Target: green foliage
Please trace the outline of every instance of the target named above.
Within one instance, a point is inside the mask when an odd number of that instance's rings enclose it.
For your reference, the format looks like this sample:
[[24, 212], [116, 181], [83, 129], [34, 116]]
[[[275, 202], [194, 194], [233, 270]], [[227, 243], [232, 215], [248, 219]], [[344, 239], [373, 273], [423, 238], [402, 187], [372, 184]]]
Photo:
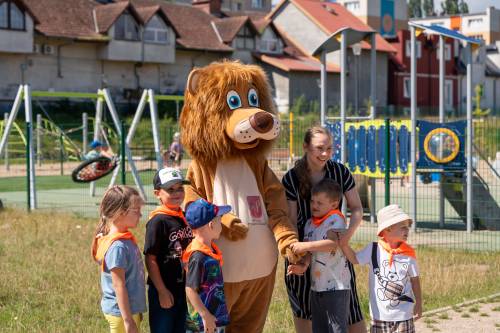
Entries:
[[464, 14], [469, 12], [467, 3], [463, 0], [444, 0], [441, 4], [441, 8], [442, 10], [441, 15], [451, 15]]
[[434, 10], [434, 0], [423, 0], [423, 11], [427, 17], [431, 16], [435, 16], [436, 14]]
[[411, 18], [418, 18], [422, 17], [422, 13], [421, 0], [409, 0], [408, 5], [408, 16]]

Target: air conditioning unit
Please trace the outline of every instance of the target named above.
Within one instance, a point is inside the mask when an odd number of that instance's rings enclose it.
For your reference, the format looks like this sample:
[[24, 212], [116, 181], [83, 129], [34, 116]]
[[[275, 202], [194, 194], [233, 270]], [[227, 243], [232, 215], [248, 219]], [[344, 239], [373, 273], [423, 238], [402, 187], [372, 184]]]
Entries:
[[36, 44], [36, 42], [33, 46], [33, 53], [40, 54], [42, 53], [42, 45], [40, 44]]
[[50, 55], [55, 54], [55, 47], [51, 45], [45, 44], [43, 46], [43, 54]]

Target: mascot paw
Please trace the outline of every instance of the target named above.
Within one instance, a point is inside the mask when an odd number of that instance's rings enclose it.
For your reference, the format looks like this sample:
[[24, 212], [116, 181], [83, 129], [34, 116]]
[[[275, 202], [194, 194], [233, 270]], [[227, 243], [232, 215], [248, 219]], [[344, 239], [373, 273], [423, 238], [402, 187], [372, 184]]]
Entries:
[[248, 226], [241, 222], [241, 220], [237, 218], [233, 218], [231, 222], [229, 227], [223, 224], [223, 229], [222, 234], [228, 239], [232, 241], [235, 241], [243, 239], [246, 237], [248, 230]]
[[286, 251], [286, 256], [289, 262], [293, 264], [299, 263], [303, 255], [300, 255], [294, 254], [290, 247], [287, 247], [285, 251]]

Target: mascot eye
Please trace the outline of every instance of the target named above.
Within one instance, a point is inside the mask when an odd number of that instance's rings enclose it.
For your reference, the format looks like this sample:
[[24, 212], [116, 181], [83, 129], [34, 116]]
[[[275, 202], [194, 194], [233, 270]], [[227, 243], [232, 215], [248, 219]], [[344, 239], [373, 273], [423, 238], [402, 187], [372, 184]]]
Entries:
[[250, 106], [257, 107], [259, 106], [259, 102], [258, 97], [256, 90], [252, 88], [252, 89], [249, 90], [248, 95], [248, 101]]
[[241, 99], [239, 95], [236, 91], [232, 90], [227, 93], [227, 103], [230, 109], [233, 110], [241, 107], [242, 105]]

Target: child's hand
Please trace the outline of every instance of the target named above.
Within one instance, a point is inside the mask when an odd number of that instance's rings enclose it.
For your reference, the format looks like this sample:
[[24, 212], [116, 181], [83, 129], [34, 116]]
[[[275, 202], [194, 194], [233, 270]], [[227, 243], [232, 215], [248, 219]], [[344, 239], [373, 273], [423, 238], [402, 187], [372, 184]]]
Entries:
[[165, 309], [171, 308], [174, 304], [174, 299], [172, 293], [167, 289], [163, 290], [165, 291], [158, 292], [159, 294], [159, 298], [160, 306]]
[[128, 333], [138, 333], [139, 331], [137, 326], [135, 322], [131, 317], [129, 320], [124, 320], [124, 324], [125, 332]]
[[309, 265], [306, 263], [300, 262], [296, 264], [290, 264], [288, 267], [286, 276], [291, 275], [293, 274], [296, 275], [302, 275], [306, 272]]
[[294, 254], [302, 254], [307, 252], [308, 251], [308, 247], [307, 242], [295, 242], [294, 244], [293, 242], [290, 246], [291, 249]]
[[202, 315], [202, 319], [204, 328], [204, 332], [208, 332], [212, 333], [215, 332], [216, 328], [216, 318], [208, 311]]
[[422, 316], [422, 305], [417, 302], [414, 308], [414, 314], [413, 318], [415, 321], [421, 318]]

